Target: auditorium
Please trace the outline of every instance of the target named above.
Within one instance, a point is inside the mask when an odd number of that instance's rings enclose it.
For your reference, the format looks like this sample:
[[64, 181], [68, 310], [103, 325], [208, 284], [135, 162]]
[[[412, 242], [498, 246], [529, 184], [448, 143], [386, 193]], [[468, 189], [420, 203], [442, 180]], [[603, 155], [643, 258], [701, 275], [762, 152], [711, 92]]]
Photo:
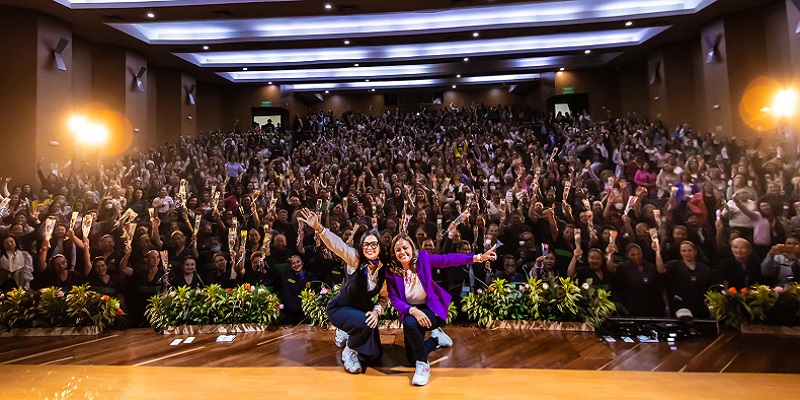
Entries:
[[797, 397], [800, 368], [800, 33], [800, 0], [407, 0], [401, 3], [373, 0], [0, 0], [0, 171], [0, 400], [261, 398], [386, 399], [719, 399], [746, 396]]

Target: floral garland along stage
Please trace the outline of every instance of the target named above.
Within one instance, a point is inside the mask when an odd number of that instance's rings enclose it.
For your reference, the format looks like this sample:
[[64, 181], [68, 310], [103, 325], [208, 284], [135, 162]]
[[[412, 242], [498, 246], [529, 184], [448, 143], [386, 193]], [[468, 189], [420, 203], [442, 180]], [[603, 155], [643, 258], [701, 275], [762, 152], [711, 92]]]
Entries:
[[739, 290], [735, 288], [720, 288], [707, 292], [705, 296], [705, 303], [713, 317], [725, 325], [737, 329], [741, 329], [747, 325], [800, 326], [800, 283], [791, 283], [781, 286], [773, 287], [762, 285], [753, 286]]
[[213, 284], [201, 289], [194, 289], [184, 286], [171, 289], [168, 294], [154, 295], [149, 300], [145, 315], [151, 326], [158, 331], [162, 331], [168, 327], [174, 327], [192, 325], [242, 324], [257, 324], [265, 326], [275, 323], [280, 318], [280, 310], [284, 308], [277, 296], [264, 287], [246, 284], [233, 288], [226, 289], [217, 284]]
[[[579, 322], [599, 326], [616, 311], [616, 307], [610, 299], [610, 292], [603, 289], [591, 287], [591, 280], [580, 286], [574, 281], [568, 278], [557, 278], [546, 281], [531, 279], [525, 284], [510, 283], [500, 279], [495, 280], [486, 290], [479, 289], [462, 299], [462, 310], [467, 313], [468, 319], [482, 327], [489, 327], [495, 322], [505, 320], [561, 322]], [[325, 326], [329, 324], [325, 310], [328, 302], [337, 294], [340, 288], [336, 285], [331, 289], [323, 287], [318, 294], [308, 288], [301, 293], [303, 310], [312, 325]], [[397, 311], [390, 305], [381, 316], [380, 320], [384, 322], [397, 318]], [[451, 303], [448, 315], [448, 323], [456, 318], [458, 309], [455, 303]]]
[[115, 298], [92, 291], [88, 285], [73, 286], [70, 291], [66, 293], [59, 287], [52, 287], [35, 290], [18, 288], [5, 293], [0, 293], [0, 330], [7, 331], [34, 328], [72, 328], [93, 327], [100, 331], [115, 324], [117, 318], [123, 315], [119, 301]]

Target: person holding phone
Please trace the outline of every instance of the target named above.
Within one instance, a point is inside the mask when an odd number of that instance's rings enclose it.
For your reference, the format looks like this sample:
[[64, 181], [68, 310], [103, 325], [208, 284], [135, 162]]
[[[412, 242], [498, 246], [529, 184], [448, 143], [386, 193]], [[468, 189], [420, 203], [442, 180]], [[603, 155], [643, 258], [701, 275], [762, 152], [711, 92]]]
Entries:
[[[347, 372], [355, 374], [362, 372], [362, 363], [376, 363], [382, 355], [379, 333], [377, 329], [379, 316], [388, 305], [388, 296], [386, 286], [386, 273], [380, 258], [381, 253], [380, 236], [376, 231], [369, 231], [363, 234], [357, 248], [350, 247], [338, 236], [320, 224], [317, 214], [306, 208], [302, 208], [298, 219], [316, 231], [323, 243], [346, 263], [346, 273], [339, 293], [328, 304], [326, 312], [331, 324], [337, 327], [335, 342], [339, 347], [344, 346], [342, 357], [343, 366]], [[377, 296], [377, 305], [371, 300]]]
[[[496, 245], [482, 254], [464, 254], [456, 253], [436, 255], [423, 250], [417, 251], [412, 239], [404, 234], [399, 234], [393, 239], [391, 247], [393, 265], [386, 277], [390, 300], [399, 314], [399, 318], [403, 323], [405, 346], [408, 359], [416, 368], [411, 384], [417, 386], [427, 385], [430, 374], [428, 359], [429, 353], [439, 347], [452, 347], [453, 341], [441, 328], [446, 320], [452, 296], [433, 281], [433, 269], [450, 267], [496, 260]], [[425, 341], [425, 334], [431, 330], [431, 337]]]
[[779, 244], [772, 247], [767, 255], [763, 260], [761, 264], [761, 271], [763, 276], [769, 278], [776, 279], [776, 284], [781, 285], [791, 282], [794, 279], [800, 279], [800, 238], [793, 235], [786, 239], [785, 244]]

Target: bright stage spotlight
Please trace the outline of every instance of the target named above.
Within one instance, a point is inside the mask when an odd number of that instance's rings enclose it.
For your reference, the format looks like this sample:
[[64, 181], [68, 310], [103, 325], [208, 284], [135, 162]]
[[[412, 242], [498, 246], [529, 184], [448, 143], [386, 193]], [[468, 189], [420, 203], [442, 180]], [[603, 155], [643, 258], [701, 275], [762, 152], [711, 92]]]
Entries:
[[791, 118], [797, 110], [798, 104], [798, 93], [792, 89], [782, 89], [776, 93], [770, 110], [774, 115], [780, 118]]

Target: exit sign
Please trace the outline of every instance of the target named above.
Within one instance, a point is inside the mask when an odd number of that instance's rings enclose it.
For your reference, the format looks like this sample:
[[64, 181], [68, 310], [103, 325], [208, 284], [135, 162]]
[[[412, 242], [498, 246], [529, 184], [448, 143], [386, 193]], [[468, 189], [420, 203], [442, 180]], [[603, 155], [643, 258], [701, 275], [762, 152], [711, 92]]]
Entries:
[[564, 87], [563, 90], [563, 94], [573, 94], [574, 92], [574, 87]]
[[270, 107], [272, 104], [272, 102], [270, 101], [261, 101], [261, 106], [264, 107]]

